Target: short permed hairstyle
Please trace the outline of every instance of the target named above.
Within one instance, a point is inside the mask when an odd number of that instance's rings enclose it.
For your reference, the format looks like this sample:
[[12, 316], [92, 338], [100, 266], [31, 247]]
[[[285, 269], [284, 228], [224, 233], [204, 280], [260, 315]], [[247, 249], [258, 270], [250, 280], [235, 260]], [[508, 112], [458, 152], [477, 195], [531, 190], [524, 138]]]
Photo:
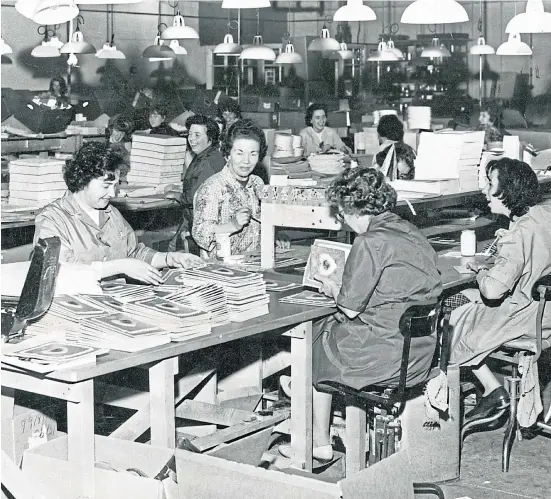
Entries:
[[59, 76], [60, 77], [55, 77], [50, 80], [49, 89], [50, 92], [53, 93], [53, 86], [54, 82], [58, 82], [60, 86], [60, 92], [61, 96], [66, 96], [68, 89], [65, 79], [63, 77]]
[[89, 142], [81, 147], [75, 154], [73, 159], [67, 160], [63, 171], [63, 175], [66, 185], [70, 192], [75, 193], [84, 189], [93, 179], [107, 176], [107, 180], [114, 180], [116, 172], [125, 168], [124, 160], [120, 153], [112, 149], [106, 144], [98, 142]]
[[203, 115], [196, 114], [187, 118], [186, 122], [186, 126], [188, 133], [192, 125], [201, 125], [206, 127], [206, 134], [212, 145], [217, 144], [219, 140], [220, 136], [220, 130], [218, 124], [211, 118], [207, 116]]
[[313, 103], [307, 108], [305, 116], [305, 123], [307, 127], [312, 125], [311, 124], [312, 118], [315, 111], [318, 110], [322, 110], [324, 111], [326, 116], [328, 115], [328, 110], [326, 105], [322, 103]]
[[404, 128], [402, 123], [396, 115], [385, 115], [380, 118], [379, 123], [377, 127], [377, 131], [380, 137], [384, 137], [390, 140], [398, 141], [402, 141], [404, 136]]
[[123, 142], [129, 142], [132, 138], [132, 134], [134, 130], [134, 123], [132, 119], [119, 114], [114, 116], [109, 122], [108, 126], [106, 129], [106, 138], [109, 139], [114, 129], [121, 131], [125, 133], [123, 140]]
[[241, 114], [241, 110], [239, 104], [235, 100], [231, 99], [225, 99], [218, 105], [217, 112], [218, 117], [223, 118], [223, 112], [231, 112], [235, 114], [236, 118], [241, 119], [242, 115]]
[[158, 114], [161, 116], [166, 117], [168, 112], [168, 107], [166, 103], [165, 102], [159, 101], [160, 102], [155, 102], [150, 106], [149, 111], [149, 115], [150, 115], [154, 113]]
[[498, 185], [494, 196], [499, 198], [503, 202], [504, 206], [511, 211], [511, 218], [523, 216], [528, 212], [529, 208], [536, 205], [540, 200], [540, 190], [538, 180], [536, 174], [528, 164], [518, 160], [507, 158], [500, 158], [502, 159], [490, 161], [486, 166], [486, 174], [489, 180], [492, 171], [496, 170], [498, 173]]
[[[403, 161], [409, 166], [410, 170], [406, 176], [407, 178], [403, 177], [401, 178], [409, 179], [413, 179], [415, 170], [414, 161], [416, 157], [415, 152], [409, 145], [400, 142], [394, 145], [396, 157], [396, 162]], [[388, 153], [392, 146], [392, 144], [376, 154], [376, 162], [379, 167], [383, 166], [385, 160]]]
[[345, 214], [360, 215], [376, 215], [393, 210], [396, 204], [397, 196], [396, 191], [386, 182], [383, 173], [371, 167], [360, 167], [356, 168], [348, 168], [333, 181], [325, 193], [330, 204], [343, 210]]
[[262, 129], [251, 119], [242, 119], [232, 124], [224, 138], [221, 149], [222, 153], [226, 158], [229, 157], [234, 141], [240, 138], [256, 140], [259, 144], [259, 156], [258, 163], [262, 162], [267, 152], [267, 145], [265, 135]]

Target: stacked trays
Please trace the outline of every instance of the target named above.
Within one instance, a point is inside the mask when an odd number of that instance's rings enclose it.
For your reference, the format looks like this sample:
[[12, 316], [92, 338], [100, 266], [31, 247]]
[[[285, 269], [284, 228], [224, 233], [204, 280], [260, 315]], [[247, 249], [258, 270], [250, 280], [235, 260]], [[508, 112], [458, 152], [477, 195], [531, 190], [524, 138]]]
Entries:
[[331, 175], [340, 174], [344, 169], [344, 154], [340, 153], [334, 154], [328, 153], [330, 154], [311, 154], [308, 158], [309, 165], [312, 170], [322, 174]]
[[9, 167], [9, 184], [10, 204], [29, 205], [34, 205], [43, 206], [63, 196], [66, 191], [66, 185], [63, 178], [63, 168], [66, 161], [54, 159], [36, 157], [32, 158], [17, 159], [10, 162]]
[[132, 148], [130, 158], [130, 171], [127, 177], [129, 183], [152, 185], [158, 185], [174, 183], [180, 183], [182, 174], [186, 149], [186, 138], [160, 135], [152, 135], [144, 133], [134, 133], [132, 140]]

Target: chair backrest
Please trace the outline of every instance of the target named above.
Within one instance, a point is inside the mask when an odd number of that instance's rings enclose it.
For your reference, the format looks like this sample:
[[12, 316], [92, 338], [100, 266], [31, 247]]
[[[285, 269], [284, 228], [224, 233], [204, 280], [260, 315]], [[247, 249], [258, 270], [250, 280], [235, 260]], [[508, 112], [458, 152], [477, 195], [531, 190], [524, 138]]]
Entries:
[[535, 283], [532, 289], [532, 296], [534, 300], [539, 302], [536, 317], [536, 352], [534, 357], [534, 361], [537, 361], [541, 355], [543, 343], [542, 336], [542, 323], [546, 302], [551, 300], [551, 275], [544, 275]]
[[551, 300], [551, 275], [545, 275], [540, 278], [533, 286], [532, 291], [532, 298], [536, 301], [540, 301], [541, 292], [545, 293], [544, 294], [544, 298], [547, 302]]

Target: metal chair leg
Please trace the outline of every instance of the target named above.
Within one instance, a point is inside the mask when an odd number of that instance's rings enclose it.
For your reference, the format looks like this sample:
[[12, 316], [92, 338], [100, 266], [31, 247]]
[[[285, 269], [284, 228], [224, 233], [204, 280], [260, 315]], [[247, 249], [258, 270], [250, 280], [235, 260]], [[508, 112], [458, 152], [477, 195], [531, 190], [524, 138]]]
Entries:
[[414, 494], [431, 494], [436, 495], [440, 499], [445, 499], [445, 496], [442, 490], [437, 484], [431, 483], [420, 482], [418, 483], [413, 483], [414, 490]]
[[461, 430], [461, 446], [465, 438], [471, 429], [486, 425], [487, 424], [496, 421], [504, 415], [508, 407], [500, 410], [493, 415], [485, 418], [475, 419], [464, 424]]
[[515, 436], [517, 427], [517, 409], [519, 394], [519, 384], [521, 380], [518, 376], [517, 365], [512, 365], [512, 376], [505, 378], [508, 383], [508, 388], [510, 399], [509, 421], [505, 432], [502, 449], [502, 472], [508, 472], [509, 468], [510, 457], [511, 451]]

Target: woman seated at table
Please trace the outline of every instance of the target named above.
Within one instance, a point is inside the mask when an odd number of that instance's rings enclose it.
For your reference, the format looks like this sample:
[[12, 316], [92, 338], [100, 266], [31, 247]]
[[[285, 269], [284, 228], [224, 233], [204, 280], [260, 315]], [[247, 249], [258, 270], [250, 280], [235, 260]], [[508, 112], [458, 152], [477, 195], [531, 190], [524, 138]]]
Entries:
[[377, 153], [375, 157], [376, 162], [379, 169], [385, 176], [391, 180], [401, 179], [404, 180], [410, 180], [414, 178], [415, 167], [414, 163], [416, 156], [412, 148], [402, 142], [398, 142]]
[[[397, 145], [400, 144], [401, 148], [409, 150], [408, 155], [415, 158], [415, 151], [408, 145], [403, 142], [404, 132], [404, 128], [403, 124], [396, 115], [385, 115], [380, 118], [377, 130], [380, 147], [378, 152], [382, 153], [386, 152], [383, 158], [386, 158], [389, 153], [393, 153]], [[380, 159], [377, 156], [373, 158], [373, 164], [374, 168], [378, 164]]]
[[49, 89], [48, 91], [38, 95], [37, 98], [40, 104], [53, 108], [60, 108], [69, 107], [68, 89], [65, 81], [63, 77], [55, 77], [50, 80]]
[[126, 177], [130, 168], [130, 155], [132, 142], [132, 134], [134, 129], [134, 125], [131, 119], [119, 114], [111, 118], [106, 129], [106, 137], [108, 140], [110, 148], [116, 151], [122, 156], [124, 165], [122, 167], [121, 165], [120, 176], [121, 183], [126, 183]]
[[[486, 365], [485, 358], [503, 344], [516, 339], [535, 339], [537, 303], [532, 300], [531, 291], [535, 282], [544, 275], [551, 273], [551, 206], [549, 202], [539, 204], [539, 184], [535, 173], [526, 163], [507, 158], [489, 162], [486, 168], [487, 184], [483, 190], [492, 213], [506, 216], [510, 221], [508, 230], [498, 229], [497, 256], [491, 269], [473, 262], [468, 265], [477, 275], [478, 290], [466, 290], [451, 298], [459, 298], [464, 304], [452, 311], [450, 322], [453, 328], [451, 362], [470, 367], [483, 388], [483, 395], [476, 407], [467, 414], [466, 418], [477, 418], [487, 416], [510, 403], [508, 393]], [[551, 308], [546, 307], [543, 322], [543, 337], [551, 337]]]
[[165, 267], [189, 267], [202, 262], [197, 256], [176, 252], [158, 252], [138, 242], [135, 233], [116, 208], [110, 205], [110, 199], [115, 196], [119, 180], [120, 170], [123, 165], [122, 157], [106, 145], [98, 142], [91, 142], [81, 147], [72, 160], [68, 160], [63, 174], [69, 192], [63, 197], [46, 206], [35, 219], [35, 245], [39, 238], [58, 236], [61, 240], [60, 261], [90, 265], [98, 280], [119, 275], [124, 275], [136, 280], [151, 284], [161, 284], [161, 275], [158, 269]]
[[348, 154], [352, 151], [345, 145], [335, 130], [326, 126], [327, 120], [327, 108], [324, 104], [318, 103], [314, 103], [309, 106], [306, 112], [305, 119], [306, 128], [300, 131], [301, 142], [304, 149], [304, 155], [325, 153], [331, 150], [337, 150]]
[[[328, 383], [334, 382], [358, 389], [377, 383], [393, 384], [398, 382], [402, 355], [403, 339], [399, 331], [399, 321], [404, 311], [416, 301], [437, 299], [442, 291], [441, 279], [436, 265], [437, 255], [425, 237], [416, 227], [392, 212], [396, 203], [397, 194], [386, 181], [382, 173], [373, 168], [346, 169], [328, 188], [327, 199], [338, 211], [337, 218], [341, 219], [357, 234], [346, 262], [340, 289], [332, 280], [318, 276], [323, 294], [335, 299], [338, 309], [336, 314], [315, 326], [312, 355], [313, 361], [313, 424], [314, 458], [322, 461], [331, 459], [333, 454], [329, 432], [332, 397]], [[412, 340], [407, 383], [417, 384], [428, 378], [437, 337], [430, 336]], [[288, 456], [291, 451], [289, 446], [280, 446], [281, 453]], [[281, 380], [284, 389], [286, 380]]]
[[167, 110], [166, 105], [162, 103], [156, 103], [151, 106], [149, 113], [149, 123], [151, 127], [149, 130], [149, 134], [163, 135], [174, 136], [178, 136], [181, 134], [166, 122]]

